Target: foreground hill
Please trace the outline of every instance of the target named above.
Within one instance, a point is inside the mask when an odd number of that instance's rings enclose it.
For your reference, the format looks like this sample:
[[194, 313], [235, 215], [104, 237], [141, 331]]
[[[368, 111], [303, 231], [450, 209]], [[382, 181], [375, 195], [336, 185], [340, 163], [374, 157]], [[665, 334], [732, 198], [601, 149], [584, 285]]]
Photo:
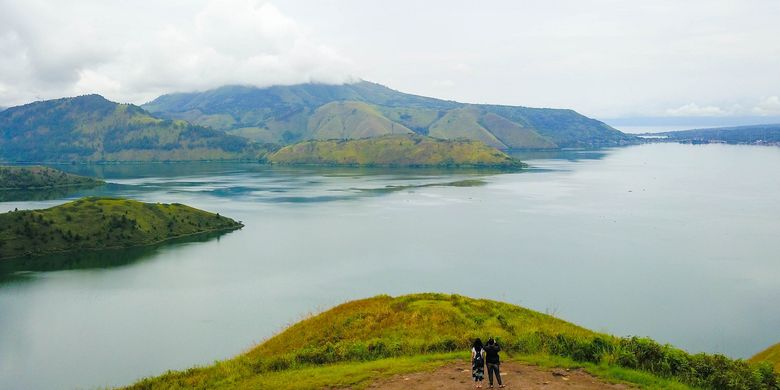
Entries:
[[[364, 387], [378, 379], [398, 373], [422, 371], [445, 365], [469, 353], [471, 341], [477, 337], [495, 336], [503, 347], [504, 360], [526, 359], [545, 364], [582, 366], [611, 380], [632, 381], [649, 387], [686, 389], [690, 386], [721, 389], [778, 389], [778, 377], [768, 365], [753, 365], [719, 355], [691, 355], [673, 347], [660, 345], [646, 338], [619, 338], [594, 332], [544, 314], [506, 303], [440, 294], [416, 294], [398, 297], [381, 296], [349, 302], [295, 324], [238, 357], [209, 366], [169, 373], [135, 383], [131, 389], [177, 389], [181, 388], [236, 389], [280, 388], [296, 389]], [[469, 374], [451, 371], [451, 376]]]
[[51, 168], [38, 166], [29, 166], [25, 167], [13, 166], [0, 166], [0, 190], [15, 190], [46, 189], [70, 187], [91, 187], [104, 184], [101, 180], [75, 175]]
[[88, 250], [147, 245], [179, 237], [208, 232], [238, 229], [244, 225], [229, 218], [179, 204], [153, 204], [124, 199], [104, 198], [84, 198], [79, 200], [43, 210], [11, 211], [0, 215], [0, 260], [20, 256], [34, 256], [78, 250]]
[[772, 346], [750, 358], [750, 361], [755, 363], [762, 362], [768, 362], [772, 364], [779, 373], [780, 371], [780, 343], [779, 343]]
[[770, 124], [768, 125], [759, 125], [698, 129], [646, 134], [654, 136], [665, 136], [667, 141], [701, 143], [720, 142], [734, 144], [747, 144], [780, 145], [780, 124]]
[[0, 111], [0, 160], [13, 161], [57, 162], [66, 161], [138, 161], [256, 159], [262, 152], [259, 147], [252, 145], [244, 138], [228, 135], [224, 132], [193, 125], [184, 122], [159, 119], [137, 106], [111, 102], [98, 95], [88, 95], [76, 97], [37, 102]]
[[522, 163], [497, 150], [477, 141], [449, 141], [414, 135], [398, 135], [350, 140], [307, 141], [287, 146], [267, 156], [267, 161], [277, 164], [383, 166], [426, 167], [475, 167], [520, 168]]
[[378, 84], [363, 81], [355, 83], [339, 85], [307, 84], [261, 88], [242, 86], [227, 86], [203, 92], [167, 94], [142, 106], [149, 111], [170, 119], [181, 119], [246, 137], [257, 141], [286, 144], [312, 139], [342, 138], [347, 139], [410, 132], [447, 139], [467, 138], [484, 142], [491, 146], [503, 149], [613, 146], [636, 142], [638, 138], [623, 133], [599, 121], [585, 117], [571, 110], [533, 108], [509, 106], [467, 104], [401, 93]]

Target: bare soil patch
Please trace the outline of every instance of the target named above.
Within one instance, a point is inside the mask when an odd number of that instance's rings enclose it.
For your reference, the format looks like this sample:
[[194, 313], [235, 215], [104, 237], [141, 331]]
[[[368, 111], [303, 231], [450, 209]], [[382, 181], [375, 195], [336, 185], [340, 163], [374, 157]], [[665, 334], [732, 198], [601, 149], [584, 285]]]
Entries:
[[[605, 382], [580, 369], [567, 370], [563, 369], [548, 369], [516, 362], [506, 362], [501, 364], [502, 379], [506, 389], [542, 389], [546, 390], [555, 389], [580, 390], [603, 389], [632, 389], [630, 386]], [[471, 377], [470, 364], [466, 361], [449, 364], [429, 372], [421, 372], [399, 375], [378, 381], [370, 385], [368, 389], [382, 389], [386, 390], [405, 389], [474, 389], [474, 383]], [[486, 371], [485, 379], [482, 384], [482, 389], [489, 389], [489, 384]], [[499, 387], [494, 378], [494, 389]]]

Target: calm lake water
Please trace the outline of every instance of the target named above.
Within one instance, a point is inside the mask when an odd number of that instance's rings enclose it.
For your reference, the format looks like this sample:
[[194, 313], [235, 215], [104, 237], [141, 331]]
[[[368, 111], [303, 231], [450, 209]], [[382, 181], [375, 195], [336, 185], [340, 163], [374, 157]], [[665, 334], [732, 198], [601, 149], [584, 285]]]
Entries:
[[[66, 170], [105, 177], [111, 184], [99, 190], [84, 191], [53, 200], [0, 202], [0, 210], [49, 207], [84, 195], [124, 196], [150, 202], [181, 202], [244, 221], [244, 230], [152, 248], [45, 259], [30, 264], [4, 263], [0, 270], [0, 389], [90, 388], [131, 383], [139, 378], [234, 356], [308, 314], [348, 300], [376, 295], [436, 291], [502, 300], [549, 313], [595, 330], [617, 334], [649, 336], [694, 351], [721, 352], [733, 357], [747, 357], [780, 339], [780, 148], [744, 146], [655, 144], [600, 151], [520, 154], [534, 168], [518, 174], [421, 170], [313, 169], [272, 168], [253, 164], [161, 164], [106, 166], [66, 166]], [[480, 186], [437, 186], [466, 179], [484, 180]]]

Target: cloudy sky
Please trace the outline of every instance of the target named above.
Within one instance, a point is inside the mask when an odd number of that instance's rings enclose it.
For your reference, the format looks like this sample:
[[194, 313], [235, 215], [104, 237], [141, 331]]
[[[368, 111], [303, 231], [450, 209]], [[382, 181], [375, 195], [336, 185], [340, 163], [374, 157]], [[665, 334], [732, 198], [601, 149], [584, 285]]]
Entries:
[[76, 1], [0, 0], [0, 107], [37, 100], [95, 92], [119, 102], [143, 103], [166, 92], [200, 90], [227, 84], [251, 84], [261, 86], [307, 82], [341, 83], [365, 78], [405, 92], [468, 102], [571, 108], [598, 118], [650, 116], [661, 117], [768, 117], [780, 115], [780, 0], [634, 1], [592, 0], [554, 1], [471, 1], [275, 0]]

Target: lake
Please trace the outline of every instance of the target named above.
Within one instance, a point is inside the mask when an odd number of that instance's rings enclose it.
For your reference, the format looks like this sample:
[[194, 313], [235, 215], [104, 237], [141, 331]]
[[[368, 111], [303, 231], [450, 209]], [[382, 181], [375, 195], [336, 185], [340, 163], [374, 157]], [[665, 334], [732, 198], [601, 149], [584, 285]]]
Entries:
[[88, 388], [128, 384], [140, 378], [232, 357], [305, 316], [354, 298], [434, 291], [501, 300], [545, 312], [595, 330], [616, 334], [648, 336], [693, 351], [718, 352], [743, 359], [780, 340], [780, 148], [748, 146], [653, 144], [607, 150], [523, 153], [517, 154], [533, 167], [525, 172], [505, 174], [481, 171], [284, 168], [232, 163], [73, 165], [60, 167], [71, 172], [101, 176], [111, 183], [106, 187], [74, 193], [60, 199], [1, 202], [0, 210], [49, 207], [85, 195], [123, 196], [151, 202], [180, 202], [241, 220], [246, 226], [242, 230], [148, 248], [0, 263], [0, 389]]

